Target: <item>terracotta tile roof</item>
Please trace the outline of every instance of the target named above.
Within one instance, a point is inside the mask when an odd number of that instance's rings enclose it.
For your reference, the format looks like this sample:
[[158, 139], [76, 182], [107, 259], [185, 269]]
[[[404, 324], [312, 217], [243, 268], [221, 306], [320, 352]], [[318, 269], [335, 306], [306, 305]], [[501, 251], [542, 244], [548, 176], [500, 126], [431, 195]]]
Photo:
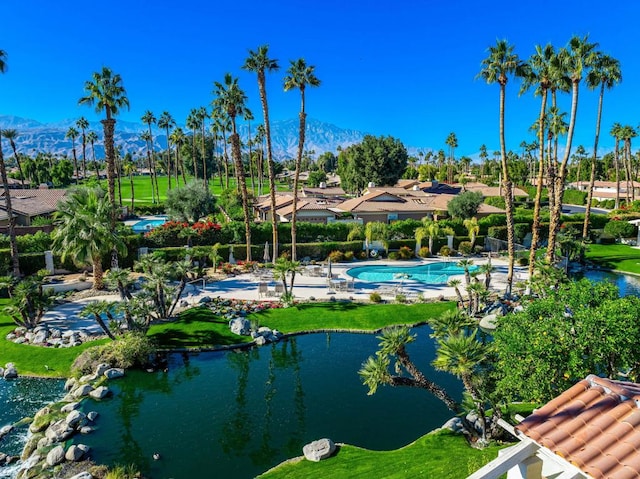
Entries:
[[[325, 211], [330, 216], [336, 214], [331, 209], [342, 202], [339, 200], [322, 199], [310, 198], [306, 198], [304, 199], [300, 199], [297, 204], [297, 210], [299, 211], [303, 210], [308, 211]], [[293, 206], [291, 202], [285, 206], [276, 210], [279, 216], [287, 216], [293, 213]]]
[[[34, 216], [52, 213], [57, 210], [58, 201], [62, 199], [66, 194], [67, 190], [61, 189], [20, 189], [16, 190], [10, 190], [13, 211], [26, 216]], [[4, 209], [4, 201], [0, 201], [0, 208]], [[0, 198], [4, 197], [3, 190], [0, 194]]]
[[590, 375], [551, 401], [524, 420], [515, 429], [568, 461], [595, 479], [623, 479], [640, 477], [640, 384], [612, 380]]
[[[276, 209], [290, 203], [293, 201], [293, 196], [288, 194], [286, 195], [276, 195]], [[269, 210], [271, 207], [271, 203], [270, 198], [267, 194], [265, 198], [260, 197], [257, 205], [255, 206], [259, 209], [264, 210]]]
[[303, 187], [302, 190], [303, 195], [312, 197], [315, 196], [329, 197], [344, 196], [346, 195], [345, 191], [339, 186], [333, 187], [327, 187], [323, 188], [319, 187]]

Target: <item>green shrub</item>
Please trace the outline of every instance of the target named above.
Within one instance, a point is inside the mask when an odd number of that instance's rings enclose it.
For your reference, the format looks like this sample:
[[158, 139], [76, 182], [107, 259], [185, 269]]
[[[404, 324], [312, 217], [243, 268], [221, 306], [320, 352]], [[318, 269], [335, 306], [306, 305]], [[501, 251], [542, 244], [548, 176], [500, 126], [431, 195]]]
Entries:
[[611, 245], [616, 243], [616, 238], [606, 233], [604, 233], [600, 236], [599, 241], [599, 243], [605, 245]]
[[472, 249], [471, 242], [467, 241], [461, 241], [458, 246], [458, 250], [461, 254], [466, 255], [470, 255], [472, 251]]
[[490, 227], [495, 226], [506, 226], [506, 216], [503, 214], [492, 214], [478, 220], [478, 224], [480, 227], [480, 234], [486, 235]]
[[410, 259], [414, 257], [414, 250], [406, 246], [402, 246], [398, 251], [398, 255], [399, 259], [406, 260]]
[[429, 249], [427, 246], [423, 246], [419, 249], [418, 256], [420, 256], [422, 258], [426, 258], [431, 256]]
[[505, 209], [505, 200], [504, 198], [500, 196], [495, 196], [497, 197], [488, 197], [484, 198], [484, 203], [488, 205], [503, 209]]
[[444, 245], [440, 248], [439, 253], [442, 256], [449, 256], [452, 254], [452, 250], [446, 245]]
[[520, 266], [528, 266], [529, 262], [529, 258], [524, 256], [517, 258], [517, 264]]
[[623, 220], [612, 220], [605, 225], [604, 230], [607, 234], [617, 238], [626, 238], [634, 236], [636, 232], [636, 226]]
[[354, 252], [352, 251], [346, 251], [344, 254], [344, 260], [347, 261], [353, 261], [354, 259]]
[[400, 259], [400, 256], [398, 252], [390, 252], [388, 255], [388, 259], [392, 260], [396, 260]]
[[397, 294], [395, 298], [395, 301], [398, 303], [406, 303], [407, 301], [406, 295], [402, 294]]
[[516, 242], [522, 242], [527, 233], [531, 232], [531, 225], [528, 223], [518, 223], [514, 224], [514, 233], [516, 238]]
[[121, 368], [142, 367], [148, 364], [152, 355], [157, 351], [151, 339], [147, 337], [144, 333], [134, 332], [125, 333], [125, 334], [116, 340], [99, 347], [96, 352], [97, 356], [93, 358], [100, 362], [108, 363], [110, 366]]
[[382, 301], [381, 295], [378, 293], [374, 292], [370, 294], [369, 298], [371, 302], [376, 303], [381, 303]]
[[581, 191], [573, 189], [565, 189], [563, 193], [563, 203], [568, 204], [582, 205], [586, 204], [586, 200], [587, 198], [588, 192], [584, 191]]
[[329, 259], [333, 262], [340, 262], [344, 261], [345, 257], [344, 253], [343, 252], [338, 250], [335, 250], [330, 253], [329, 252], [328, 259]]
[[493, 226], [488, 229], [488, 236], [491, 237], [499, 239], [505, 241], [507, 240], [507, 227], [505, 226]]

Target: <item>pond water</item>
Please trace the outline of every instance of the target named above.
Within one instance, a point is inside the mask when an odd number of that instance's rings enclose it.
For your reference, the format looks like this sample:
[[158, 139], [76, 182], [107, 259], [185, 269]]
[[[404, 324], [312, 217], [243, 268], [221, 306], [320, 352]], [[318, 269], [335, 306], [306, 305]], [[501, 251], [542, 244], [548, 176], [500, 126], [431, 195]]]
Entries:
[[[299, 336], [276, 344], [243, 352], [205, 353], [190, 355], [170, 355], [168, 372], [128, 372], [127, 378], [110, 382], [116, 396], [108, 401], [85, 403], [85, 411], [99, 411], [98, 431], [81, 439], [93, 448], [93, 458], [101, 464], [135, 464], [152, 478], [234, 477], [240, 479], [254, 477], [288, 458], [301, 455], [303, 444], [322, 437], [376, 450], [394, 449], [405, 445], [444, 423], [452, 415], [442, 403], [421, 389], [381, 387], [374, 396], [369, 396], [357, 373], [363, 361], [377, 350], [378, 339], [373, 335], [333, 333]], [[430, 364], [434, 357], [434, 348], [427, 326], [415, 330], [419, 338], [408, 349], [413, 360], [456, 398], [461, 396], [462, 387], [458, 380], [448, 374], [432, 372]], [[155, 462], [152, 457], [157, 451], [162, 458]]]
[[[401, 279], [407, 279], [416, 281], [427, 284], [446, 284], [452, 276], [464, 274], [464, 268], [460, 267], [454, 262], [437, 262], [414, 266], [405, 267], [392, 265], [372, 265], [352, 268], [347, 271], [347, 274], [360, 280], [374, 282], [380, 282], [391, 281]], [[477, 269], [477, 266], [471, 266], [468, 270], [473, 271]]]
[[[57, 400], [63, 396], [63, 389], [64, 381], [47, 379], [19, 378], [14, 380], [0, 380], [0, 427], [12, 424], [26, 417], [32, 417], [39, 409], [52, 401]], [[0, 441], [0, 451], [10, 455], [20, 455], [27, 437], [27, 427], [23, 426], [15, 429]], [[14, 477], [17, 467], [0, 467], [0, 478], [9, 478]]]
[[607, 281], [611, 282], [617, 286], [619, 291], [620, 296], [625, 296], [629, 295], [640, 296], [640, 277], [626, 274], [603, 271], [590, 270], [579, 274], [577, 277], [583, 277], [588, 279], [593, 282], [598, 282]]

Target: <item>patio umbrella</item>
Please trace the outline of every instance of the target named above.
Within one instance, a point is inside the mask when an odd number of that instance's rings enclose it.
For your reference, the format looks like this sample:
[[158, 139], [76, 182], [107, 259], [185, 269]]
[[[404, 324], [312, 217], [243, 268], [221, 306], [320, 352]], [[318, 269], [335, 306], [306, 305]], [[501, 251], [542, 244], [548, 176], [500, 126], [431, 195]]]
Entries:
[[229, 264], [235, 264], [235, 259], [233, 255], [233, 246], [230, 246], [229, 249], [229, 261], [228, 259]]
[[265, 244], [263, 259], [265, 263], [268, 263], [270, 260], [269, 246], [269, 242], [267, 241]]
[[332, 278], [332, 262], [330, 257], [329, 256], [328, 263], [328, 271], [327, 276], [328, 278]]

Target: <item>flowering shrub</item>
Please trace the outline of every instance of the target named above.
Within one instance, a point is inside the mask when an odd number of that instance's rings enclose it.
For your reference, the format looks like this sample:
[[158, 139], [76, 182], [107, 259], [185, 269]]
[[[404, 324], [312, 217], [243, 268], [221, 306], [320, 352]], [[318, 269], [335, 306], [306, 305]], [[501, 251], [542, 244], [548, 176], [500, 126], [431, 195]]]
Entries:
[[220, 242], [221, 233], [221, 226], [211, 221], [199, 221], [191, 225], [186, 222], [168, 221], [163, 225], [152, 230], [144, 234], [145, 240], [152, 246], [158, 247], [173, 246], [181, 246], [185, 244], [185, 235], [183, 231], [189, 229], [196, 234], [190, 234], [191, 238], [191, 242], [195, 245], [205, 245]]

